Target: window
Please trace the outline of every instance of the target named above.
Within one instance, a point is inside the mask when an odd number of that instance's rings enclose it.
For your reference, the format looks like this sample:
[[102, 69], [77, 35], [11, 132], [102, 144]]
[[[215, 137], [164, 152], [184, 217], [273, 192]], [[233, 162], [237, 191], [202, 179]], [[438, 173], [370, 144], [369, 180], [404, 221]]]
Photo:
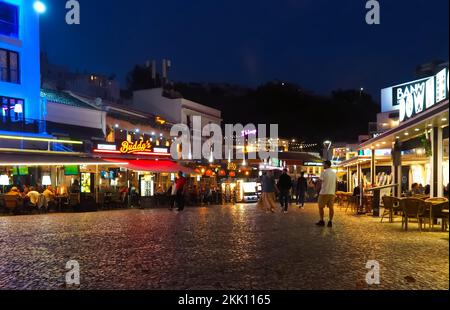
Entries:
[[20, 37], [19, 36], [19, 24], [18, 20], [19, 18], [19, 14], [18, 7], [14, 5], [0, 1], [0, 35], [16, 38]]
[[24, 117], [25, 106], [24, 105], [24, 100], [0, 96], [1, 111], [0, 120], [1, 123], [11, 123], [24, 122], [25, 118]]
[[19, 64], [19, 56], [17, 52], [10, 51], [8, 50], [0, 49], [0, 81], [7, 82], [16, 83], [20, 83]]

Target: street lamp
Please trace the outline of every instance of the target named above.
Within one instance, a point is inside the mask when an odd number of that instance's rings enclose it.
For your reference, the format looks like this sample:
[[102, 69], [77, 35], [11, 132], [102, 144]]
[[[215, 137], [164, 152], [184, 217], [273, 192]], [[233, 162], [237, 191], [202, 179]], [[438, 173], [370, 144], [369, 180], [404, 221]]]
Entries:
[[329, 153], [332, 143], [330, 140], [327, 140], [323, 142], [324, 148], [324, 156], [325, 160], [330, 160], [330, 151]]
[[41, 1], [35, 1], [33, 5], [34, 10], [39, 14], [44, 14], [46, 12], [47, 8], [45, 4]]

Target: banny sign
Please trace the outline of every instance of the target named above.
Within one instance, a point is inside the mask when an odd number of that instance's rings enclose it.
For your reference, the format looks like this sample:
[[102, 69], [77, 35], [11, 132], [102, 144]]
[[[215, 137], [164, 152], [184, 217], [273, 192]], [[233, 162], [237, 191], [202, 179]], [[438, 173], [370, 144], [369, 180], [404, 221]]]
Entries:
[[448, 98], [449, 90], [449, 72], [448, 68], [445, 68], [436, 75], [432, 77], [400, 85], [393, 88], [393, 103], [399, 107], [399, 119], [401, 123], [431, 108], [436, 104], [439, 103]]

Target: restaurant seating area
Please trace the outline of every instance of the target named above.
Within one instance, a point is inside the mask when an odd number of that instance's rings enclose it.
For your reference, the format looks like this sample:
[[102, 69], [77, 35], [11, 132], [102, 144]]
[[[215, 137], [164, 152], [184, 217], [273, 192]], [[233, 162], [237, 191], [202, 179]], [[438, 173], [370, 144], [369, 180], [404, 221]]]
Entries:
[[[39, 194], [39, 202], [35, 205], [31, 205], [22, 192], [17, 195], [0, 194], [0, 215], [23, 215], [45, 213], [84, 212], [124, 209], [129, 208], [139, 208], [143, 209], [152, 208], [169, 208], [173, 203], [174, 198], [167, 193], [162, 193], [149, 197], [141, 197], [137, 192], [133, 192], [128, 195], [127, 191], [120, 190], [118, 191], [103, 191], [96, 194], [81, 193], [67, 193], [63, 195], [55, 195], [51, 201], [47, 201], [43, 193]], [[185, 205], [190, 206], [213, 205], [221, 205], [225, 200], [223, 192], [213, 190], [210, 195], [199, 195], [195, 194], [191, 191], [187, 191], [185, 197]]]
[[[448, 198], [442, 197], [431, 198], [427, 195], [417, 195], [412, 197], [405, 197], [399, 198], [391, 196], [383, 196], [380, 203], [382, 211], [380, 214], [380, 223], [393, 223], [402, 221], [402, 230], [409, 231], [411, 223], [417, 223], [420, 232], [428, 227], [428, 231], [434, 231], [440, 220], [441, 231], [447, 231], [449, 226], [449, 202]], [[356, 196], [350, 192], [336, 192], [336, 204], [339, 208], [344, 209], [346, 214], [360, 215], [362, 214], [373, 215], [373, 196], [369, 195], [364, 195], [362, 201], [362, 206], [360, 206], [361, 202], [360, 196]]]
[[417, 223], [420, 232], [428, 226], [428, 231], [434, 231], [439, 219], [440, 223], [441, 231], [447, 231], [448, 225], [449, 200], [444, 197], [430, 198], [427, 196], [422, 195], [415, 197], [409, 197], [399, 198], [388, 196], [382, 197], [382, 207], [384, 211], [381, 217], [381, 224], [388, 215], [389, 219], [389, 223], [394, 223], [394, 218], [397, 217], [401, 218], [402, 223], [402, 227], [405, 231], [409, 231], [409, 224], [413, 222]]
[[65, 196], [55, 196], [55, 198], [49, 201], [44, 194], [40, 193], [36, 204], [34, 204], [21, 196], [8, 195], [0, 194], [0, 215], [20, 215], [35, 214], [53, 212], [59, 212], [76, 211], [80, 206], [80, 194], [76, 194]]

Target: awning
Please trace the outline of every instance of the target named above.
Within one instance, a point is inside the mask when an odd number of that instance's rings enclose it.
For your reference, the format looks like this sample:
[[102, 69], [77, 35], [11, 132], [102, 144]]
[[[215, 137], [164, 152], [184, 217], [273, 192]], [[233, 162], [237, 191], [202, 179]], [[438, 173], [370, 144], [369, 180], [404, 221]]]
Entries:
[[391, 148], [397, 139], [403, 143], [419, 137], [423, 135], [425, 131], [426, 131], [433, 127], [448, 128], [448, 124], [449, 112], [448, 107], [449, 101], [445, 100], [432, 108], [415, 117], [404, 122], [397, 127], [385, 132], [374, 138], [362, 143], [359, 147], [361, 149], [387, 149]]
[[164, 160], [125, 160], [109, 159], [105, 159], [106, 161], [115, 162], [121, 162], [126, 165], [126, 168], [137, 171], [143, 171], [159, 173], [176, 173], [180, 171], [186, 174], [195, 174], [194, 170], [183, 166], [176, 163], [172, 161]]
[[[63, 155], [41, 154], [27, 154], [5, 153], [0, 153], [0, 166], [52, 166], [75, 165], [111, 165], [111, 161], [106, 161], [98, 158], [86, 157], [82, 155], [77, 156], [73, 155]], [[117, 160], [113, 160], [114, 163], [120, 165], [126, 165], [126, 163]]]

